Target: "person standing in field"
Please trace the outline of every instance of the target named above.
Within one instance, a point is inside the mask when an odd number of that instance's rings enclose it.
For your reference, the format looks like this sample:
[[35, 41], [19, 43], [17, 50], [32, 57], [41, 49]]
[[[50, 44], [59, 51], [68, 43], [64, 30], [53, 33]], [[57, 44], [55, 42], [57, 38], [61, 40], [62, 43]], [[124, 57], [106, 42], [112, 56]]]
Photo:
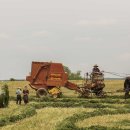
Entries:
[[27, 86], [25, 86], [23, 92], [23, 99], [25, 104], [29, 103], [28, 102], [28, 100], [29, 90], [27, 88]]
[[4, 85], [0, 87], [0, 108], [8, 107], [9, 103], [9, 93], [8, 86], [9, 85], [5, 84]]
[[21, 96], [22, 92], [21, 88], [17, 88], [16, 93], [17, 97], [16, 98], [16, 104], [22, 105], [21, 104], [22, 99]]
[[125, 95], [125, 99], [129, 97], [130, 87], [130, 77], [126, 77], [125, 81], [124, 82], [124, 87]]

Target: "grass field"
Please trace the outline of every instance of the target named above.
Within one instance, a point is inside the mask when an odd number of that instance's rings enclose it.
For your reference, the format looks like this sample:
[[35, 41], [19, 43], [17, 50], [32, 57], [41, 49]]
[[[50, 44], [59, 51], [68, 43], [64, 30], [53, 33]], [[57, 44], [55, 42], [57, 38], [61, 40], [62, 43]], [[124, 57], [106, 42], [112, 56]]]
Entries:
[[[105, 82], [106, 86], [104, 90], [109, 93], [107, 93], [107, 98], [101, 98], [93, 97], [88, 99], [80, 98], [78, 97], [78, 93], [75, 93], [75, 91], [72, 91], [65, 88], [62, 88], [63, 96], [62, 98], [55, 99], [51, 98], [39, 99], [35, 97], [35, 91], [30, 88], [29, 89], [30, 93], [29, 98], [30, 96], [30, 101], [28, 105], [24, 105], [23, 102], [21, 106], [15, 104], [15, 92], [17, 87], [21, 87], [23, 89], [26, 84], [27, 86], [28, 82], [22, 81], [13, 81], [5, 82], [9, 85], [10, 97], [10, 102], [9, 107], [4, 109], [0, 109], [0, 129], [3, 130], [59, 130], [119, 130], [130, 129], [130, 99], [125, 100], [124, 98], [124, 94], [125, 93], [118, 91], [123, 89], [123, 80], [108, 80], [106, 81]], [[81, 81], [72, 81], [75, 83], [80, 84], [83, 82]], [[5, 83], [1, 81], [0, 86], [4, 84]]]

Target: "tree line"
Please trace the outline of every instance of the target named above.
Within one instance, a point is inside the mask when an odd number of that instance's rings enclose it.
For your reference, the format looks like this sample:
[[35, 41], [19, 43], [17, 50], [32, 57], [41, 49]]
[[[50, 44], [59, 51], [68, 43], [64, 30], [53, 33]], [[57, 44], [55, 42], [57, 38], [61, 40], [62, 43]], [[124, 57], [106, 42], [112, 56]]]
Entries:
[[68, 75], [68, 79], [71, 80], [82, 80], [83, 78], [81, 75], [81, 71], [79, 70], [75, 72], [72, 72], [69, 67], [65, 66], [64, 67], [64, 71], [67, 72]]

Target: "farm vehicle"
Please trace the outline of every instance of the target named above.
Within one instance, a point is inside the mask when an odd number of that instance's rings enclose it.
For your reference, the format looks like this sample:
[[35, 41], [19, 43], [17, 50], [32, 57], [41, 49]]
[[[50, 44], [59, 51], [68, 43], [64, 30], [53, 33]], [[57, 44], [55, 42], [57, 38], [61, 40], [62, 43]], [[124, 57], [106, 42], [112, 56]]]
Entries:
[[103, 82], [104, 78], [103, 79], [103, 75], [99, 75], [99, 76], [92, 75], [92, 77], [89, 81], [88, 77], [86, 80], [85, 78], [85, 83], [80, 86], [69, 81], [68, 80], [68, 76], [64, 69], [63, 65], [61, 63], [43, 62], [32, 62], [31, 72], [29, 76], [26, 77], [26, 80], [30, 82], [29, 86], [33, 89], [37, 90], [36, 91], [37, 96], [41, 97], [50, 96], [54, 97], [55, 98], [60, 97], [62, 94], [60, 87], [63, 86], [71, 90], [74, 90], [80, 94], [80, 96], [84, 97], [88, 97], [92, 94], [90, 93], [95, 93], [96, 97], [97, 96], [103, 97], [104, 95], [103, 89], [105, 86]]
[[104, 97], [106, 96], [106, 92], [103, 91], [104, 86], [105, 88], [104, 79], [104, 74], [102, 73], [93, 73], [89, 74], [87, 72], [84, 79], [84, 83], [80, 85], [80, 90], [82, 91], [82, 95], [80, 96], [85, 97], [89, 97], [94, 95], [98, 97]]

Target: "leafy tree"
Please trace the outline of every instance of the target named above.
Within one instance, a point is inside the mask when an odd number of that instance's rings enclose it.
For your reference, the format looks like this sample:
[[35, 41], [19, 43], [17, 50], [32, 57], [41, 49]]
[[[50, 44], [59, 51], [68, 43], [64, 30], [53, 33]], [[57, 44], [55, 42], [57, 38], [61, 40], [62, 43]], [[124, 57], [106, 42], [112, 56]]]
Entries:
[[71, 80], [79, 80], [83, 79], [81, 75], [81, 71], [79, 69], [76, 73], [74, 72], [70, 72], [72, 71], [68, 68], [70, 67], [64, 66], [65, 73], [66, 71], [68, 75], [68, 79]]
[[10, 78], [10, 81], [15, 81], [15, 79], [14, 78]]
[[83, 79], [81, 75], [81, 71], [77, 71], [76, 73], [71, 73], [71, 75], [69, 77], [70, 80], [79, 80]]
[[64, 71], [67, 72], [68, 76], [72, 75], [71, 74], [71, 70], [68, 68], [70, 67], [64, 66]]

